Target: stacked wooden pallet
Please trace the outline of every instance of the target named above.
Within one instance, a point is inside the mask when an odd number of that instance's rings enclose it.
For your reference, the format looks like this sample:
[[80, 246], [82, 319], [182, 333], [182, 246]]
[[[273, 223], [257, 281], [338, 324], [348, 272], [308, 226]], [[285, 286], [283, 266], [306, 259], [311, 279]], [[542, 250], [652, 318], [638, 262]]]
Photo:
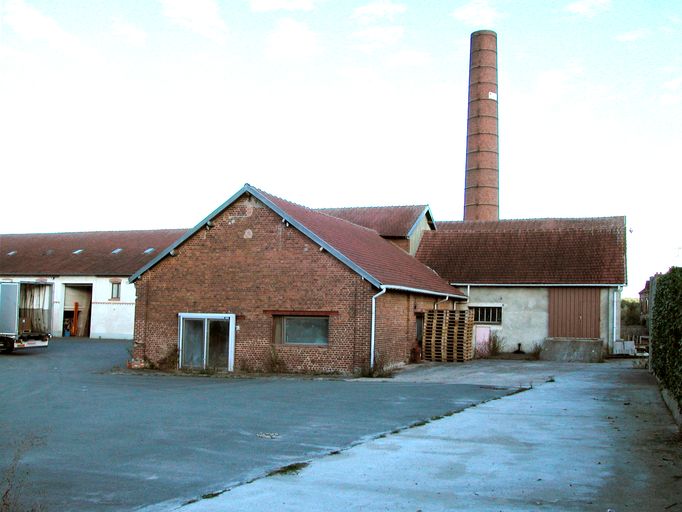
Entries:
[[473, 316], [468, 311], [434, 310], [425, 313], [422, 345], [423, 357], [426, 361], [445, 362], [463, 362], [473, 359], [474, 354], [473, 337]]

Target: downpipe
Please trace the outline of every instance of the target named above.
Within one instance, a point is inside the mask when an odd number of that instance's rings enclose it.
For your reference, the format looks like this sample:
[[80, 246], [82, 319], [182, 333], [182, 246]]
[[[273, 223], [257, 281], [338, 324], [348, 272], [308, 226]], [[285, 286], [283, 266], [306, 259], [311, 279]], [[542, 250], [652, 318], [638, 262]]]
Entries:
[[387, 292], [387, 288], [381, 285], [381, 290], [376, 294], [372, 297], [371, 308], [371, 322], [370, 345], [370, 370], [374, 370], [375, 358], [375, 341], [376, 319], [376, 299]]

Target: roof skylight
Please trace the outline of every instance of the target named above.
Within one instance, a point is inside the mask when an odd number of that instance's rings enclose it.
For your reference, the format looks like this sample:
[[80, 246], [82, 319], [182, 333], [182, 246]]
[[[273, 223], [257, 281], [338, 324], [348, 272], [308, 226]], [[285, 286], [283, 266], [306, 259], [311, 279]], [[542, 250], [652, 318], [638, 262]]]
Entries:
[[78, 255], [84, 252], [84, 249], [76, 249], [78, 250], [74, 250], [73, 253], [74, 255]]
[[9, 252], [8, 251], [7, 256], [13, 256], [17, 254], [17, 251], [15, 250], [13, 250]]
[[112, 254], [118, 254], [123, 251], [123, 249], [119, 247], [119, 248], [114, 249], [111, 253]]
[[155, 251], [155, 248], [151, 247], [143, 251], [144, 254], [150, 254]]

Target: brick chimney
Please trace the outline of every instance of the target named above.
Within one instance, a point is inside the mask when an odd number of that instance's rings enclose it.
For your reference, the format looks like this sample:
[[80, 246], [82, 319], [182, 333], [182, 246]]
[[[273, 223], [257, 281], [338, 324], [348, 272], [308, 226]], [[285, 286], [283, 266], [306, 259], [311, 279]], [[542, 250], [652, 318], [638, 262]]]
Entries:
[[497, 70], [497, 34], [493, 31], [483, 30], [472, 33], [470, 51], [469, 84], [466, 161], [464, 212], [464, 221], [485, 220], [499, 221], [499, 178], [498, 139]]

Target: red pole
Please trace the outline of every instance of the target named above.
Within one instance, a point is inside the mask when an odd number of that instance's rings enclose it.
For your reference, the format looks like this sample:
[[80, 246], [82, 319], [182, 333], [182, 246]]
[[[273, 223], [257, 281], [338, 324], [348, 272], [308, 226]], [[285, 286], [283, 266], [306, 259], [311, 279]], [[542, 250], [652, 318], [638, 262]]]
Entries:
[[79, 305], [77, 301], [74, 304], [74, 315], [72, 324], [71, 329], [71, 336], [76, 336], [78, 331], [78, 315], [79, 311], [78, 309]]

